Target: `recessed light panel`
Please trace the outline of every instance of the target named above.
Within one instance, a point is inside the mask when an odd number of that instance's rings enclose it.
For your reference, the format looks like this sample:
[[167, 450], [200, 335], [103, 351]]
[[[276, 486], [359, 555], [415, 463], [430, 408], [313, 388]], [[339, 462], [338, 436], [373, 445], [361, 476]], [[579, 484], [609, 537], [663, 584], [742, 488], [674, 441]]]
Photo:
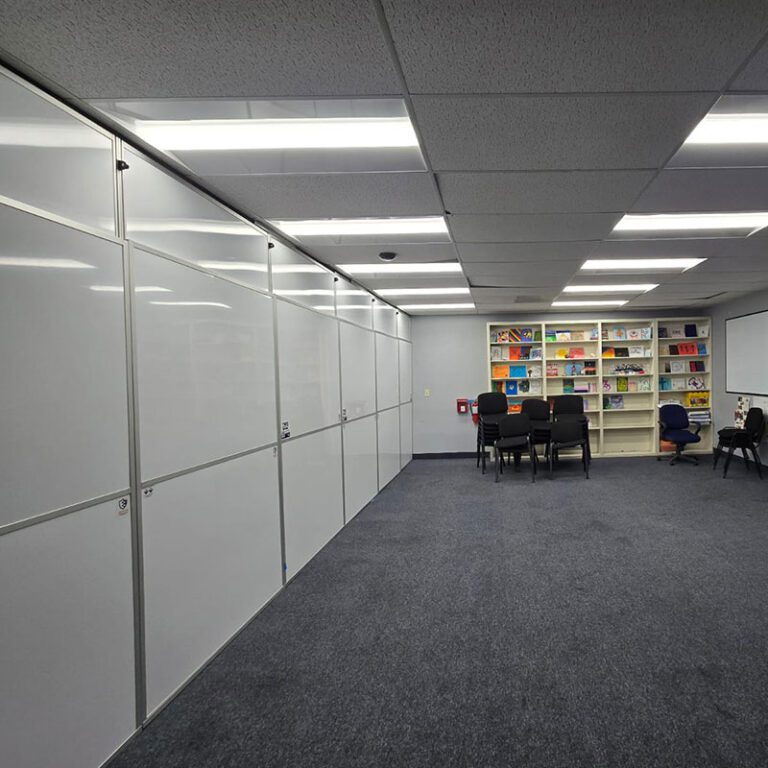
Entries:
[[703, 237], [743, 237], [751, 235], [768, 225], [768, 212], [734, 212], [732, 213], [689, 213], [625, 215], [616, 225], [612, 233], [612, 238], [643, 239], [653, 239]]
[[429, 274], [462, 273], [460, 262], [434, 262], [391, 264], [344, 264], [338, 265], [339, 269], [349, 274], [380, 276], [384, 277], [397, 274]]
[[383, 218], [327, 219], [272, 221], [273, 225], [287, 234], [298, 238], [310, 236], [347, 236], [433, 234], [448, 235], [447, 227], [442, 217], [412, 217], [410, 218]]
[[573, 300], [557, 300], [551, 303], [553, 307], [600, 307], [598, 306], [611, 307], [622, 306], [628, 303], [627, 300]]
[[637, 258], [623, 259], [617, 258], [615, 259], [588, 259], [581, 267], [581, 271], [606, 272], [635, 272], [639, 273], [646, 272], [684, 272], [705, 261], [705, 258]]
[[376, 293], [383, 297], [410, 296], [445, 295], [466, 295], [471, 293], [469, 287], [449, 287], [447, 288], [406, 288], [376, 289]]
[[617, 284], [595, 285], [573, 285], [567, 286], [563, 289], [563, 293], [593, 294], [606, 293], [629, 293], [638, 294], [647, 292], [655, 288], [659, 285], [649, 283], [645, 284]]
[[425, 303], [423, 304], [404, 304], [398, 305], [400, 309], [405, 311], [428, 310], [464, 310], [475, 309], [475, 303]]
[[726, 113], [710, 113], [704, 117], [686, 140], [685, 145], [715, 145], [768, 144], [768, 114], [762, 113], [744, 113], [740, 114]]

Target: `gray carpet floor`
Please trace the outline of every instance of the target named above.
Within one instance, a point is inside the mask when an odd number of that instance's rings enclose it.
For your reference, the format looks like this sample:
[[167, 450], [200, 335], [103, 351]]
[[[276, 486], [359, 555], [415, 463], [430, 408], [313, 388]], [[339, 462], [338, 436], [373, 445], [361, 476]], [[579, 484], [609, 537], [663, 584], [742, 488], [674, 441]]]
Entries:
[[768, 486], [735, 462], [726, 481], [708, 465], [671, 467], [651, 459], [595, 459], [588, 482], [575, 462], [565, 463], [554, 479], [531, 484], [527, 472], [505, 474], [501, 484], [479, 474], [471, 460], [414, 460], [111, 764], [111, 768], [444, 767], [554, 767], [765, 768], [768, 760]]

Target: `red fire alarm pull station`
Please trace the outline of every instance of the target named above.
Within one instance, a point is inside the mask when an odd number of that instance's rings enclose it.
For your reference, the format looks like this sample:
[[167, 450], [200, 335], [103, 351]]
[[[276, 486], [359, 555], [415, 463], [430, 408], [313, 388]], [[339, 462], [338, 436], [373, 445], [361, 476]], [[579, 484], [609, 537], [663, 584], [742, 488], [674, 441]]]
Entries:
[[465, 414], [469, 412], [469, 402], [467, 398], [457, 398], [457, 413], [461, 414]]

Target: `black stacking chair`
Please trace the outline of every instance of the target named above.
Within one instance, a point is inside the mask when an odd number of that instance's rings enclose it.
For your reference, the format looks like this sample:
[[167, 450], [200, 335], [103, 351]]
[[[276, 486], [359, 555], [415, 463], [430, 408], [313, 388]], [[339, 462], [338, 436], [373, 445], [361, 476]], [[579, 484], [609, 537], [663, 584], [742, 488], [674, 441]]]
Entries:
[[499, 471], [503, 472], [504, 458], [504, 453], [515, 455], [515, 468], [517, 468], [517, 457], [524, 452], [528, 453], [531, 464], [531, 480], [535, 483], [536, 465], [536, 458], [531, 437], [531, 421], [527, 415], [521, 413], [504, 416], [499, 423], [499, 436], [494, 444], [495, 454], [495, 482], [499, 482]]
[[743, 428], [727, 427], [718, 431], [718, 443], [714, 451], [713, 471], [715, 469], [720, 456], [727, 447], [728, 451], [724, 467], [723, 477], [726, 477], [731, 458], [736, 449], [740, 449], [748, 472], [749, 471], [748, 450], [752, 454], [760, 479], [762, 479], [762, 466], [758, 448], [763, 438], [766, 426], [764, 413], [761, 408], [755, 407], [749, 409]]
[[531, 424], [531, 439], [535, 450], [536, 445], [545, 445], [545, 457], [547, 457], [549, 452], [550, 429], [551, 425], [550, 410], [549, 402], [545, 400], [531, 398], [523, 400], [521, 407], [521, 412], [529, 417]]
[[684, 407], [678, 404], [666, 404], [659, 409], [660, 439], [675, 444], [676, 452], [669, 462], [671, 466], [681, 461], [687, 461], [698, 465], [697, 457], [683, 455], [683, 451], [687, 445], [700, 442], [701, 438], [699, 434], [702, 424], [695, 424], [693, 432], [689, 429], [690, 425], [687, 413]]
[[477, 442], [476, 450], [477, 466], [479, 467], [482, 460], [482, 472], [485, 473], [486, 465], [486, 447], [492, 447], [499, 436], [499, 424], [501, 420], [508, 412], [508, 404], [506, 396], [503, 392], [491, 392], [478, 395], [477, 400], [478, 419]]
[[550, 432], [549, 459], [549, 472], [551, 478], [554, 462], [561, 449], [581, 447], [582, 461], [586, 479], [589, 479], [589, 468], [588, 439], [585, 433], [584, 424], [574, 419], [567, 419], [552, 423]]
[[580, 423], [583, 429], [587, 447], [587, 460], [591, 462], [591, 448], [589, 442], [589, 420], [587, 416], [584, 412], [584, 402], [581, 395], [563, 394], [554, 397], [552, 410], [554, 420], [559, 422], [570, 421], [574, 421]]

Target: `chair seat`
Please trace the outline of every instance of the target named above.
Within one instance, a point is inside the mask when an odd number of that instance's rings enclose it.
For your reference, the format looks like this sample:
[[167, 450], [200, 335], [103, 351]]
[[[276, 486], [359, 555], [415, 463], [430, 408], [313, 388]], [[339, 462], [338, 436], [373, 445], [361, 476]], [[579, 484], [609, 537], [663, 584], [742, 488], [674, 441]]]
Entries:
[[678, 444], [698, 443], [701, 439], [700, 435], [695, 434], [689, 430], [681, 429], [667, 429], [661, 433], [661, 439]]
[[523, 435], [524, 436], [518, 436], [501, 438], [495, 442], [495, 447], [501, 450], [508, 450], [516, 448], [526, 448], [528, 444], [528, 437]]
[[718, 431], [719, 444], [729, 445], [734, 440], [741, 442], [749, 441], [749, 435], [745, 429], [733, 427], [727, 427]]
[[557, 442], [556, 446], [558, 450], [563, 449], [578, 447], [583, 445], [586, 439], [582, 439], [578, 440], [563, 442]]

